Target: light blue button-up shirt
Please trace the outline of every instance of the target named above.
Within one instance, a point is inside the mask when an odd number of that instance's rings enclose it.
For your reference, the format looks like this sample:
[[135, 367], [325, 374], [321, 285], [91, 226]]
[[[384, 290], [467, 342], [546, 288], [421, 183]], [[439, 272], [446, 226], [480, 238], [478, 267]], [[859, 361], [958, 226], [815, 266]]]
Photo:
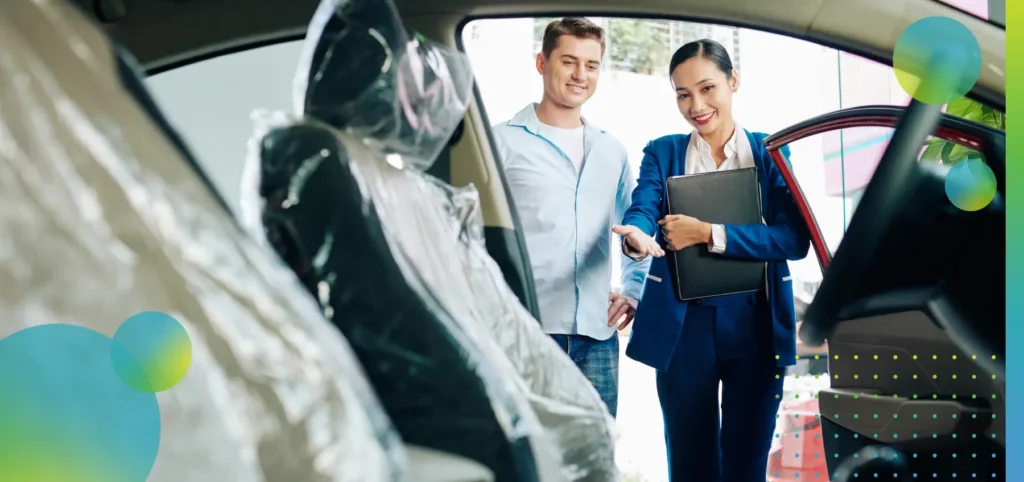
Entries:
[[612, 225], [619, 224], [630, 203], [632, 191], [636, 184], [623, 144], [606, 132], [584, 121], [584, 161], [578, 175], [575, 165], [561, 149], [541, 134], [541, 125], [532, 103], [509, 121], [494, 126], [493, 131], [499, 155], [523, 230], [532, 267], [543, 326], [549, 334], [578, 334], [601, 340], [609, 339], [617, 329], [607, 325], [613, 252], [622, 258], [622, 294], [639, 300], [651, 259], [639, 261], [624, 256], [613, 241]]

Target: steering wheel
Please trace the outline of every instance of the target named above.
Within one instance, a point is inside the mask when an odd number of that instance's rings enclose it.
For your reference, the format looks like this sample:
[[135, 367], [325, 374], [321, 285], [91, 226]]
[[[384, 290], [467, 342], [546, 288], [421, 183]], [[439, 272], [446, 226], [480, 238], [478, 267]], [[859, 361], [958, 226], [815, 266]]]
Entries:
[[[845, 286], [860, 286], [864, 279], [868, 264], [885, 238], [884, 234], [894, 222], [896, 210], [889, 208], [900, 203], [901, 199], [908, 195], [907, 188], [917, 173], [920, 149], [939, 124], [942, 116], [941, 105], [931, 105], [913, 100], [903, 114], [854, 215], [842, 242], [837, 249], [823, 281], [812, 304], [808, 307], [799, 334], [804, 343], [813, 346], [820, 346], [831, 336], [841, 319], [840, 311], [848, 293], [844, 293], [839, 284], [840, 279]], [[863, 218], [868, 218], [871, 222], [863, 222]]]

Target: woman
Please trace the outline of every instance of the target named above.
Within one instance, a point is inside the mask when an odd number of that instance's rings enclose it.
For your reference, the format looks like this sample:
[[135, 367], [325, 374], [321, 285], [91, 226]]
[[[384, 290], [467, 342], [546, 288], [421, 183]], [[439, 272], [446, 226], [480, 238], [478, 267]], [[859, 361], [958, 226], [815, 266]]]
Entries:
[[[670, 75], [681, 115], [695, 128], [691, 134], [672, 135], [653, 140], [645, 148], [637, 186], [622, 225], [612, 229], [623, 237], [623, 251], [633, 259], [654, 256], [626, 355], [657, 369], [657, 387], [664, 418], [670, 480], [702, 482], [763, 482], [787, 365], [795, 365], [794, 303], [787, 261], [804, 258], [809, 248], [809, 236], [790, 193], [762, 143], [766, 134], [744, 131], [732, 118], [732, 101], [739, 79], [726, 50], [713, 40], [701, 40], [681, 46], [671, 58]], [[665, 214], [664, 189], [667, 177], [742, 168], [756, 166], [761, 187], [764, 225], [715, 225], [687, 216]], [[664, 250], [678, 250], [700, 244], [723, 256], [767, 261], [766, 285], [758, 292], [721, 296], [686, 302], [677, 300]]]

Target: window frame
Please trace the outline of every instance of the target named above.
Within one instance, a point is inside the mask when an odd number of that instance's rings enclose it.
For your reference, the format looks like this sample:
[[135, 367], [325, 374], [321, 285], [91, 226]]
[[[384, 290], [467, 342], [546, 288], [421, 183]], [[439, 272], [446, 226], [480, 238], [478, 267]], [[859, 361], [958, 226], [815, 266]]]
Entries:
[[[813, 136], [844, 129], [864, 127], [879, 127], [896, 129], [907, 107], [874, 105], [845, 108], [815, 117], [781, 130], [765, 138], [765, 145], [776, 167], [780, 172], [791, 192], [804, 221], [810, 231], [812, 248], [816, 254], [823, 274], [832, 262], [833, 253], [829, 250], [813, 212], [791, 167], [781, 151], [782, 147]], [[1005, 137], [1005, 131], [945, 113], [932, 136], [973, 149], [986, 157], [993, 147], [990, 140], [997, 136]], [[998, 179], [997, 183], [1005, 185], [1005, 179]]]

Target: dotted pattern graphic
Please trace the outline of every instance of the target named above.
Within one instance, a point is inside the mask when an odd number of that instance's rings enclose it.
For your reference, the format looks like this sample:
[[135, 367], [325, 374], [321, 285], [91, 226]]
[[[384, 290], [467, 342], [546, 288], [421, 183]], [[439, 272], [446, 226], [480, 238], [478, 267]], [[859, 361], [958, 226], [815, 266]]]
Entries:
[[168, 389], [183, 378], [191, 361], [191, 344], [184, 328], [169, 315], [152, 312], [135, 315], [122, 324], [113, 339], [86, 327], [64, 324], [47, 324], [27, 328], [0, 340], [0, 383], [4, 394], [0, 401], [0, 479], [39, 482], [143, 482], [148, 478], [158, 451], [161, 430], [159, 409], [155, 392]]
[[[801, 394], [775, 395], [783, 398], [767, 475], [769, 482], [852, 480], [939, 480], [958, 479], [1004, 481], [1002, 451], [995, 448], [1001, 443], [1004, 408], [1001, 381], [976, 363], [981, 356], [997, 359], [995, 355], [966, 355], [949, 352], [917, 355], [896, 349], [866, 355], [854, 354], [813, 355], [813, 363], [828, 360], [828, 369], [825, 373], [791, 375], [794, 379], [809, 378], [828, 382], [839, 392], [824, 392], [831, 400], [822, 400], [818, 393], [811, 395], [813, 400], [801, 399]], [[879, 387], [884, 394], [865, 393], [857, 387]], [[880, 444], [895, 448], [887, 456], [874, 449], [887, 447]], [[859, 427], [861, 433], [846, 429], [843, 425]], [[888, 403], [887, 397], [904, 403]]]

